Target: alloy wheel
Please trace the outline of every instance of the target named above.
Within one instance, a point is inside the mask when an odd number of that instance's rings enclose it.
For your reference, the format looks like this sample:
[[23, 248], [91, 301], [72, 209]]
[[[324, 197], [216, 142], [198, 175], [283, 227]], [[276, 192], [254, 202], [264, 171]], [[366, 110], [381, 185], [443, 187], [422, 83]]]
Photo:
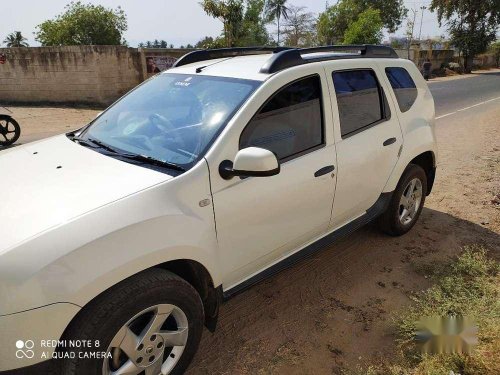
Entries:
[[422, 200], [422, 196], [423, 192], [422, 183], [419, 178], [413, 178], [407, 185], [404, 190], [400, 200], [399, 207], [399, 219], [401, 224], [405, 225], [409, 225], [413, 221], [417, 214], [419, 210]]
[[158, 304], [150, 307], [138, 313], [125, 324], [115, 335], [106, 351], [111, 354], [111, 358], [104, 359], [103, 368], [103, 375], [130, 375], [139, 374], [150, 375], [169, 374], [182, 356], [188, 340], [188, 320], [185, 313], [177, 306], [170, 304]]

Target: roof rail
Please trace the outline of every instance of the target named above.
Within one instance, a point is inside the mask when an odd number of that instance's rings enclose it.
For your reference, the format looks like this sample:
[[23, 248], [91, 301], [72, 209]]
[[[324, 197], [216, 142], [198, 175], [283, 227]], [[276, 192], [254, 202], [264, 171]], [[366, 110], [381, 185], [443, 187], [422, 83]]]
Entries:
[[[202, 61], [239, 56], [253, 55], [265, 53], [273, 53], [273, 56], [261, 67], [260, 72], [266, 74], [271, 74], [290, 67], [312, 62], [343, 59], [364, 58], [399, 58], [393, 48], [387, 46], [375, 45], [332, 45], [328, 46], [324, 46], [308, 48], [272, 47], [241, 47], [200, 50], [191, 52], [183, 56], [174, 63], [173, 67], [178, 67], [189, 64]], [[322, 53], [340, 53], [337, 55], [325, 55], [302, 57], [307, 54]]]
[[[400, 58], [392, 47], [376, 45], [332, 45], [327, 46], [297, 49], [288, 49], [274, 54], [272, 58], [268, 60], [260, 70], [261, 73], [270, 74], [290, 67], [312, 62], [332, 60], [342, 59], [365, 58]], [[327, 53], [332, 52], [343, 53], [338, 55], [333, 55], [313, 56], [305, 58], [301, 55], [317, 53], [326, 52]]]
[[254, 55], [264, 53], [277, 53], [286, 50], [292, 50], [288, 47], [237, 47], [233, 48], [212, 49], [193, 51], [183, 56], [174, 63], [173, 67], [178, 67], [196, 62], [216, 59], [233, 57], [237, 56]]
[[322, 52], [354, 52], [355, 55], [359, 55], [364, 57], [375, 58], [379, 57], [388, 58], [399, 58], [399, 57], [392, 47], [385, 46], [381, 45], [370, 45], [366, 44], [364, 45], [333, 45], [316, 47], [308, 48], [304, 48], [300, 49], [302, 54]]

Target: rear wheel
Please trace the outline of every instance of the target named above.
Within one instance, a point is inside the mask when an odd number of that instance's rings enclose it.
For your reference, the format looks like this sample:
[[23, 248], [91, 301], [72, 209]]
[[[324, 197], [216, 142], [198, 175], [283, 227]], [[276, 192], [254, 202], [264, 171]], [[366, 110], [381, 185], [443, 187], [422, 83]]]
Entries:
[[[203, 306], [199, 295], [191, 285], [181, 278], [169, 272], [158, 269], [152, 269], [127, 279], [99, 297], [87, 307], [72, 324], [67, 335], [68, 340], [90, 340], [100, 346], [87, 349], [75, 349], [74, 359], [63, 364], [62, 374], [97, 374], [110, 375], [131, 374], [157, 375], [162, 374], [182, 374], [188, 366], [198, 347], [203, 327]], [[93, 353], [102, 352], [100, 359], [92, 358]]]
[[379, 218], [379, 224], [382, 230], [388, 234], [395, 236], [399, 236], [408, 232], [415, 224], [419, 217], [424, 205], [427, 189], [427, 178], [424, 170], [419, 165], [410, 164], [401, 178], [393, 195], [387, 211]]

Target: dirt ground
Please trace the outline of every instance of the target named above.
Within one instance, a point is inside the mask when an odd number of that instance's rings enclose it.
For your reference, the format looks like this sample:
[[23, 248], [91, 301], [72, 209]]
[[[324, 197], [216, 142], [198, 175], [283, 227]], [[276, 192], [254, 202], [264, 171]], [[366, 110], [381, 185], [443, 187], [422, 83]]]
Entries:
[[[497, 101], [482, 109], [467, 111], [438, 121], [436, 129], [440, 153], [437, 177], [433, 192], [428, 198], [420, 221], [410, 233], [400, 238], [391, 238], [380, 233], [374, 225], [369, 225], [337, 244], [327, 249], [239, 295], [222, 306], [216, 334], [204, 333], [199, 351], [188, 373], [195, 374], [335, 374], [380, 360], [394, 358], [396, 349], [392, 315], [410, 303], [409, 295], [430, 285], [426, 276], [415, 273], [415, 265], [435, 260], [440, 261], [458, 253], [461, 246], [473, 243], [483, 244], [499, 256], [500, 241], [500, 108]], [[19, 108], [11, 108], [24, 129], [20, 143], [81, 126], [97, 114], [99, 110], [64, 108]]]
[[393, 314], [411, 302], [408, 297], [412, 292], [426, 289], [431, 284], [425, 276], [415, 272], [415, 265], [432, 261], [441, 261], [458, 253], [461, 246], [473, 243], [483, 244], [498, 256], [500, 252], [500, 201], [494, 201], [500, 195], [500, 107], [486, 113], [473, 111], [445, 121], [439, 121], [436, 130], [439, 144], [440, 160], [436, 182], [419, 222], [411, 232], [401, 238], [391, 238], [380, 233], [375, 225], [365, 227], [341, 242], [306, 260], [243, 293], [223, 306], [218, 329], [215, 334], [205, 333], [200, 348], [189, 374], [339, 374], [344, 369], [353, 369], [381, 360], [390, 360], [396, 354], [395, 334], [391, 318]]
[[64, 133], [82, 127], [95, 117], [102, 109], [51, 107], [14, 107], [8, 106], [5, 108], [0, 106], [0, 114], [10, 114], [21, 125], [21, 136], [17, 143], [17, 145], [48, 137], [54, 135]]

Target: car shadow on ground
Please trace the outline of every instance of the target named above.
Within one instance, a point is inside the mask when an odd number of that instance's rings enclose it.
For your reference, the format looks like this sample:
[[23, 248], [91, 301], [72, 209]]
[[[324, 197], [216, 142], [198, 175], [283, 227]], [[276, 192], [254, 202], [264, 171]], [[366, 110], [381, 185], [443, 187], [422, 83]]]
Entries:
[[340, 373], [343, 368], [354, 368], [358, 364], [367, 364], [378, 358], [390, 358], [395, 352], [395, 334], [391, 319], [392, 314], [410, 303], [409, 295], [427, 288], [432, 284], [421, 272], [416, 272], [416, 265], [448, 261], [458, 254], [462, 246], [479, 243], [491, 250], [491, 255], [499, 258], [500, 235], [484, 227], [439, 211], [425, 208], [420, 220], [411, 232], [401, 237], [390, 237], [382, 234], [374, 224], [368, 225], [334, 245], [255, 286], [230, 300], [221, 307], [219, 323], [215, 335], [205, 331], [199, 350], [188, 374], [278, 373], [297, 374], [313, 373], [318, 374]]

